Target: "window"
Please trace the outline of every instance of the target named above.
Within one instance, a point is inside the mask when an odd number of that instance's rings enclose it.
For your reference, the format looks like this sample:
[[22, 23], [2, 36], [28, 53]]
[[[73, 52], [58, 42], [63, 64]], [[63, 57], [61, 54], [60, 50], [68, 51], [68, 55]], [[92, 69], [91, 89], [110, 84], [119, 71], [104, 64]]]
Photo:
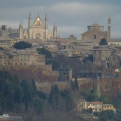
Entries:
[[9, 56], [9, 59], [12, 59], [13, 57], [14, 56]]
[[96, 34], [94, 34], [93, 37], [93, 39], [96, 39]]

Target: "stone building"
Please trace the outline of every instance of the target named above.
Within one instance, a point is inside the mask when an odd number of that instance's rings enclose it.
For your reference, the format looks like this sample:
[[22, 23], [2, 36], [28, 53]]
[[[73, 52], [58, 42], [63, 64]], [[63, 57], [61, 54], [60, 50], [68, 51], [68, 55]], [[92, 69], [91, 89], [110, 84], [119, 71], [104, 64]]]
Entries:
[[109, 40], [111, 35], [111, 20], [109, 17], [108, 22], [108, 31], [104, 31], [104, 26], [100, 25], [96, 23], [93, 24], [87, 27], [87, 31], [82, 34], [82, 36], [81, 40], [86, 40], [91, 41], [97, 44], [98, 44], [101, 39], [104, 38], [107, 40]]
[[75, 99], [75, 104], [77, 112], [82, 112], [83, 110], [87, 110], [87, 101], [83, 99]]
[[115, 112], [116, 112], [115, 107], [114, 109], [114, 105], [110, 104], [103, 104], [103, 102], [96, 101], [92, 102], [89, 102], [83, 99], [75, 99], [75, 103], [76, 111], [79, 113], [81, 113], [90, 109], [92, 109], [92, 113], [95, 112], [99, 112], [107, 110], [111, 110]]
[[101, 102], [97, 102], [99, 101], [95, 102], [88, 102], [87, 107], [87, 109], [90, 109], [91, 107], [92, 111], [93, 112], [101, 112], [102, 111], [102, 107], [103, 103]]
[[59, 75], [60, 73], [59, 77], [59, 81], [71, 81], [72, 79], [72, 69], [70, 67], [66, 68], [61, 67], [60, 69], [59, 67]]
[[[28, 28], [24, 29], [22, 22], [21, 21], [18, 29], [12, 29], [11, 27], [7, 27], [7, 25], [2, 25], [0, 28], [0, 36], [5, 37], [15, 38], [24, 39], [37, 39], [41, 41], [45, 41], [49, 39], [48, 26], [48, 17], [46, 13], [45, 19], [44, 23], [39, 15], [38, 14], [36, 18], [33, 23], [31, 13], [29, 14], [28, 23]], [[57, 35], [58, 31], [57, 33], [57, 27], [54, 23], [53, 31], [53, 35], [51, 37], [57, 38], [58, 34]]]
[[10, 51], [12, 52], [6, 51], [0, 51], [0, 65], [3, 66], [20, 66], [25, 65], [23, 66], [34, 65], [45, 65], [45, 56], [43, 55], [37, 54], [37, 52], [34, 52], [30, 50], [26, 51], [28, 50], [19, 50], [15, 51]]
[[4, 48], [13, 47], [11, 46], [15, 44], [13, 43], [15, 43], [19, 40], [8, 37], [0, 37], [0, 47]]
[[111, 51], [108, 47], [107, 49], [107, 46], [103, 46], [99, 47], [95, 47], [92, 49], [93, 59], [93, 64], [99, 67], [100, 68], [107, 68], [111, 67], [111, 63], [110, 58], [111, 60], [110, 56], [111, 58]]
[[111, 110], [115, 112], [116, 111], [114, 107], [114, 105], [110, 104], [104, 104], [102, 105], [102, 109], [103, 111], [107, 110]]

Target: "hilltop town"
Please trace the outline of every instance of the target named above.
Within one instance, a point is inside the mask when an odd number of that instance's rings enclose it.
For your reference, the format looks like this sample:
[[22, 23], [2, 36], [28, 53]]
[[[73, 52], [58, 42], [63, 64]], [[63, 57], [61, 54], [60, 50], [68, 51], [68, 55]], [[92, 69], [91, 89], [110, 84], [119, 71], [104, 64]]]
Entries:
[[[66, 90], [73, 90], [73, 85], [75, 86], [76, 82], [78, 86], [78, 94], [80, 91], [82, 95], [80, 97], [77, 93], [73, 95], [74, 96], [74, 103], [75, 105], [73, 109], [74, 112], [84, 118], [84, 120], [90, 118], [90, 115], [85, 115], [85, 109], [92, 113], [106, 111], [110, 110], [116, 113], [116, 108], [111, 102], [118, 98], [121, 93], [121, 51], [121, 38], [111, 38], [111, 18], [109, 17], [107, 21], [107, 30], [105, 30], [103, 25], [99, 25], [98, 23], [94, 23], [91, 25], [87, 26], [87, 32], [81, 33], [81, 37], [78, 41], [75, 36], [71, 35], [67, 38], [62, 38], [58, 35], [58, 31], [56, 23], [54, 24], [52, 33], [48, 33], [48, 17], [46, 14], [44, 23], [42, 19], [38, 14], [34, 21], [32, 21], [32, 16], [30, 12], [28, 19], [28, 28], [24, 28], [24, 26], [21, 21], [18, 29], [11, 29], [13, 28], [6, 25], [0, 25], [0, 72], [8, 71], [12, 76], [18, 75], [19, 81], [26, 80], [30, 81], [30, 82], [34, 79], [37, 91], [38, 90], [48, 94], [52, 91], [52, 87], [57, 86], [61, 91]], [[28, 43], [32, 46], [27, 48], [22, 49], [14, 47], [16, 43], [20, 43], [22, 42]], [[97, 96], [95, 100], [86, 98], [88, 97], [86, 90], [90, 92], [93, 91]], [[106, 95], [111, 101], [107, 103], [106, 101], [100, 100], [96, 100]], [[93, 119], [97, 120], [98, 118], [94, 116]]]

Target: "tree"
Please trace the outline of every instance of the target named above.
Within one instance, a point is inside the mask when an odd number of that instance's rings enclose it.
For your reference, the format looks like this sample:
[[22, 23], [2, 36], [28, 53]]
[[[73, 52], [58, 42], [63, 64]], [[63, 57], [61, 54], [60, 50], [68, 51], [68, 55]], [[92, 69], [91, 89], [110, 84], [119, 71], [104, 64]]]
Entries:
[[47, 94], [45, 92], [41, 91], [37, 91], [37, 94], [41, 99], [46, 100], [47, 98]]
[[53, 108], [53, 109], [57, 109], [58, 107], [59, 94], [59, 90], [57, 86], [58, 85], [54, 85], [54, 87], [53, 85], [50, 93], [49, 96], [49, 102]]
[[52, 70], [58, 70], [60, 66], [60, 64], [56, 61], [52, 61]]
[[87, 111], [88, 113], [92, 113], [93, 112], [92, 108], [89, 108]]
[[42, 112], [43, 110], [43, 105], [41, 100], [39, 99], [35, 99], [34, 101], [34, 105], [36, 113], [38, 114]]
[[17, 42], [12, 46], [16, 49], [22, 49], [31, 48], [32, 46], [32, 44], [24, 41], [20, 41], [18, 42]]
[[23, 101], [25, 105], [25, 108], [27, 111], [28, 107], [28, 103], [31, 102], [32, 98], [32, 88], [29, 82], [30, 81], [23, 80], [21, 83], [21, 85], [23, 89], [24, 94], [23, 97]]
[[17, 85], [15, 90], [14, 97], [14, 101], [19, 104], [20, 103], [22, 102], [23, 97], [24, 93], [22, 87], [19, 85]]
[[83, 63], [87, 63], [85, 62], [89, 61], [93, 63], [93, 56], [91, 54], [89, 55], [83, 59]]
[[34, 80], [33, 79], [31, 83], [34, 93], [36, 93], [36, 84]]
[[78, 91], [79, 86], [78, 88], [78, 83], [77, 78], [76, 76], [74, 81], [75, 85], [75, 89], [77, 89]]
[[46, 63], [47, 64], [51, 64], [52, 62], [52, 53], [48, 50], [44, 48], [37, 48], [38, 55], [39, 54], [45, 55]]
[[99, 43], [101, 45], [108, 45], [107, 40], [104, 38], [103, 37]]
[[109, 100], [107, 95], [103, 95], [101, 98], [101, 99], [103, 102], [104, 103], [109, 103]]
[[97, 95], [95, 93], [87, 91], [88, 90], [83, 89], [82, 88], [80, 92], [81, 94], [82, 95], [83, 95], [87, 101], [93, 101], [97, 100]]
[[10, 90], [9, 90], [6, 98], [7, 100], [6, 99], [7, 108], [10, 110], [14, 109], [13, 108], [14, 100], [14, 96], [12, 91]]
[[0, 50], [3, 50], [5, 48], [1, 47], [0, 46]]

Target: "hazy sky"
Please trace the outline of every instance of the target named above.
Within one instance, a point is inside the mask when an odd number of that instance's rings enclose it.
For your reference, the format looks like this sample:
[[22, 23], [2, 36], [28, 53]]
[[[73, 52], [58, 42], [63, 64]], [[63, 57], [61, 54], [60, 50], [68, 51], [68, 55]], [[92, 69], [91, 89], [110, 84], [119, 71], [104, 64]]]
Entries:
[[55, 21], [58, 27], [58, 35], [61, 37], [70, 37], [68, 36], [72, 34], [74, 35], [79, 39], [80, 39], [80, 35], [87, 30], [87, 26], [93, 24], [93, 23], [97, 23], [101, 25], [104, 25], [105, 29], [106, 32], [107, 30], [107, 21], [110, 15], [111, 21], [111, 36], [114, 37], [121, 38], [121, 0], [0, 0], [0, 25], [5, 24], [11, 27], [12, 28], [18, 28], [20, 21], [22, 21], [24, 28], [27, 28], [28, 24], [28, 18], [29, 12], [31, 12], [33, 21], [34, 21], [39, 11], [40, 16], [44, 23], [45, 17], [45, 15], [48, 14], [49, 24], [49, 30], [51, 33]]

